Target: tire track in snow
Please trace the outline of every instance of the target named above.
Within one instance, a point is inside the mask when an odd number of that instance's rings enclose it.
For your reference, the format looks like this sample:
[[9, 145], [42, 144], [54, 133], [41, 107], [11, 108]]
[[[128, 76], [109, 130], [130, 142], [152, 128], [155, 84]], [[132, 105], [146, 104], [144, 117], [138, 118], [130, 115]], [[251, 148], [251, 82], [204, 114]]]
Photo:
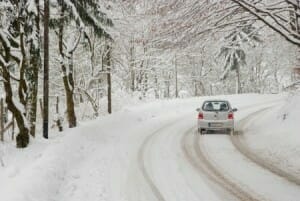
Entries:
[[139, 149], [138, 154], [138, 162], [140, 170], [141, 170], [144, 177], [151, 190], [157, 199], [157, 200], [162, 201], [166, 201], [166, 200], [162, 194], [159, 189], [155, 184], [155, 183], [148, 172], [145, 164], [144, 158], [147, 146], [151, 140], [153, 138], [164, 130], [171, 126], [182, 119], [182, 117], [162, 127], [155, 131], [146, 138], [143, 143]]
[[143, 157], [145, 152], [145, 147], [148, 142], [151, 138], [147, 138], [147, 140], [143, 143], [142, 147], [139, 152], [138, 157], [139, 164], [140, 170], [141, 170], [144, 177], [147, 183], [151, 189], [151, 190], [155, 196], [159, 201], [165, 201], [165, 200], [162, 194], [157, 187], [154, 182], [151, 178], [146, 169]]
[[[292, 174], [277, 166], [269, 160], [265, 158], [259, 156], [246, 144], [245, 140], [241, 139], [243, 138], [243, 133], [242, 129], [239, 131], [237, 131], [237, 135], [232, 135], [230, 138], [232, 143], [239, 152], [256, 164], [265, 169], [280, 177], [281, 177], [292, 183], [297, 185], [300, 186], [300, 180], [299, 175]], [[272, 108], [273, 107], [267, 107], [259, 111], [254, 112], [249, 115], [241, 120], [240, 121], [239, 123], [244, 124], [251, 119], [260, 114]]]
[[[197, 157], [195, 157], [191, 154], [189, 149], [190, 149], [188, 142], [189, 135], [196, 129], [192, 128], [187, 131], [184, 135], [181, 142], [183, 151], [184, 151], [185, 155], [189, 160], [192, 165], [199, 171], [207, 176], [207, 178], [211, 180], [217, 184], [229, 193], [238, 199], [242, 201], [258, 201], [265, 200], [260, 196], [248, 193], [237, 184], [232, 181], [233, 180], [228, 177], [227, 177], [219, 170], [220, 168], [214, 165], [209, 158], [205, 153], [199, 143], [201, 140], [201, 136], [196, 134], [193, 140], [193, 148], [196, 153]], [[195, 162], [198, 160], [200, 162]]]

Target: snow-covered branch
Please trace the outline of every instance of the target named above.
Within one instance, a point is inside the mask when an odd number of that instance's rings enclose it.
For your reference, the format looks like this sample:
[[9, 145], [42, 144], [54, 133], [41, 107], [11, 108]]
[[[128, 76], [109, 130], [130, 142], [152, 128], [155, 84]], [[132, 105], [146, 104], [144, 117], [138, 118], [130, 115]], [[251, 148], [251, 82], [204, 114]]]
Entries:
[[[282, 2], [282, 1], [277, 2], [277, 9], [285, 14], [278, 15], [278, 11], [274, 13], [274, 7], [268, 8], [270, 7], [255, 4], [248, 0], [231, 0], [251, 14], [256, 17], [270, 28], [282, 36], [287, 40], [295, 45], [300, 46], [300, 23], [299, 19], [300, 15], [299, 16], [300, 7], [299, 3], [296, 3], [296, 1], [291, 1], [287, 0]], [[287, 6], [288, 8], [290, 3], [295, 7], [291, 10], [286, 10]], [[295, 13], [295, 18], [291, 18], [291, 13]]]

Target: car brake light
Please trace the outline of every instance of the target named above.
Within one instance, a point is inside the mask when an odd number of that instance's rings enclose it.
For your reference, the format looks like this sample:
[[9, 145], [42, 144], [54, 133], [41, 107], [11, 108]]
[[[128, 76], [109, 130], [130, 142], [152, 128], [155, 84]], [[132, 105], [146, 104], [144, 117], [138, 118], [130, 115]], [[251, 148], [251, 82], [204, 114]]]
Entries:
[[234, 119], [234, 114], [233, 113], [229, 113], [228, 115], [228, 119]]
[[204, 118], [203, 113], [199, 113], [198, 115], [198, 119], [203, 119]]

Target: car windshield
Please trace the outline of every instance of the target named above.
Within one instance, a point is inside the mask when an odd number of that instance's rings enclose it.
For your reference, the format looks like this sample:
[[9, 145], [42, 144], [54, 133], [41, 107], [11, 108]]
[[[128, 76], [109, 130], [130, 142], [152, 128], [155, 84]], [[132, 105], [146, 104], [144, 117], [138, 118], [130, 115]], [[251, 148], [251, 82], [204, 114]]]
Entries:
[[208, 101], [204, 102], [202, 109], [205, 111], [228, 111], [229, 109], [228, 102], [224, 101]]

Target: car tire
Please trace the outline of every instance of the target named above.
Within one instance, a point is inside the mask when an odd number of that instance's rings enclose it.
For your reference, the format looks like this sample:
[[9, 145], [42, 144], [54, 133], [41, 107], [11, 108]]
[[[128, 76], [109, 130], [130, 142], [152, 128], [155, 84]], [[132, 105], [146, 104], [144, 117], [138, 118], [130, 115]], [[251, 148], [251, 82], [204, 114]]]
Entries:
[[203, 135], [204, 135], [204, 129], [200, 129], [200, 134]]

